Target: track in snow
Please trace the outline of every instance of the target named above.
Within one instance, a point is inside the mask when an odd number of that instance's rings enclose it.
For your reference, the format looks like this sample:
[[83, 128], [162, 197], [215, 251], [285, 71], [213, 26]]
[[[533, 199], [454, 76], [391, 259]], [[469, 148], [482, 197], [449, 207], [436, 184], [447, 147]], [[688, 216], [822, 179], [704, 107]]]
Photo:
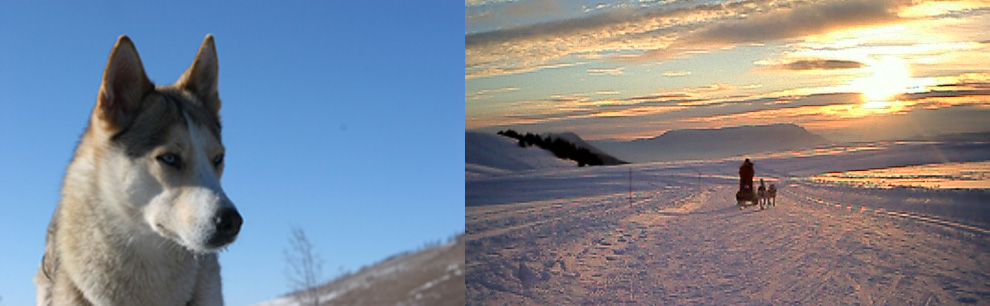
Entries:
[[[645, 188], [635, 193], [632, 205], [623, 193], [466, 207], [467, 247], [467, 300], [472, 304], [612, 304], [751, 305], [808, 304], [922, 305], [990, 303], [989, 237], [985, 228], [918, 214], [849, 206], [835, 207], [836, 201], [806, 195], [783, 188], [776, 207], [761, 212], [751, 207], [740, 212], [734, 205], [734, 185], [675, 182], [660, 188]], [[914, 223], [936, 224], [939, 230]]]
[[954, 229], [970, 231], [982, 235], [990, 235], [990, 229], [979, 226], [966, 224], [939, 217], [915, 213], [890, 210], [883, 208], [877, 208], [856, 204], [848, 204], [831, 201], [809, 196], [801, 196], [788, 191], [792, 197], [804, 199], [809, 202], [846, 210], [863, 212], [900, 218], [942, 226]]

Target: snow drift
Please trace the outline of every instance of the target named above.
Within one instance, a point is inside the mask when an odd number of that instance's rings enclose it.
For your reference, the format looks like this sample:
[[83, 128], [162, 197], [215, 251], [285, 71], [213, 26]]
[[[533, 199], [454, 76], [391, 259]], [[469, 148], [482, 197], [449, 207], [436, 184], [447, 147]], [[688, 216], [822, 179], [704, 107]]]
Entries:
[[551, 152], [535, 147], [522, 148], [518, 146], [516, 142], [509, 138], [491, 134], [476, 132], [465, 132], [465, 167], [466, 177], [494, 175], [529, 170], [555, 168], [572, 168], [578, 165], [574, 162], [557, 158]]

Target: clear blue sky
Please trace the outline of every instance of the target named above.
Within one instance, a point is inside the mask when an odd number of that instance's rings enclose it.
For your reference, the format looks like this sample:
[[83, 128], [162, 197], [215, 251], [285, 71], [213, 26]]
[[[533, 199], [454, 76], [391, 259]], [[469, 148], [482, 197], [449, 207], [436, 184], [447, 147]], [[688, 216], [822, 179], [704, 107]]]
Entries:
[[42, 255], [45, 230], [58, 199], [62, 176], [88, 119], [110, 49], [119, 35], [128, 34], [136, 45], [150, 79], [159, 84], [171, 84], [191, 62], [205, 34], [214, 33], [220, 62], [220, 90], [227, 164], [222, 184], [246, 220], [239, 238], [221, 257], [225, 299], [229, 305], [250, 305], [288, 292], [283, 255], [291, 225], [303, 227], [325, 260], [325, 276], [333, 275], [339, 266], [353, 271], [401, 251], [417, 248], [428, 241], [442, 239], [463, 231], [464, 76], [463, 63], [464, 8], [457, 2], [407, 2], [328, 1], [288, 5], [271, 2], [168, 2], [142, 3], [103, 1], [44, 3], [29, 1], [0, 4], [0, 257], [0, 305], [33, 305], [36, 291], [31, 281]]

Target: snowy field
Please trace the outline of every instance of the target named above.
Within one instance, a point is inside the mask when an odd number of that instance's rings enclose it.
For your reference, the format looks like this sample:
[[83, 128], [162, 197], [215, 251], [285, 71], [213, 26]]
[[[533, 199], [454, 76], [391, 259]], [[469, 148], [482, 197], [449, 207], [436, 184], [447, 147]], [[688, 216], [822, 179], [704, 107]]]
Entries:
[[830, 147], [801, 151], [751, 155], [756, 165], [757, 177], [779, 186], [778, 206], [763, 211], [750, 207], [740, 211], [735, 205], [739, 159], [641, 164], [610, 167], [574, 168], [551, 167], [512, 171], [471, 171], [480, 165], [466, 165], [467, 299], [470, 304], [621, 305], [923, 305], [990, 304], [990, 190], [887, 187], [816, 180], [811, 177], [824, 173], [940, 163], [990, 161], [990, 143], [887, 142]]

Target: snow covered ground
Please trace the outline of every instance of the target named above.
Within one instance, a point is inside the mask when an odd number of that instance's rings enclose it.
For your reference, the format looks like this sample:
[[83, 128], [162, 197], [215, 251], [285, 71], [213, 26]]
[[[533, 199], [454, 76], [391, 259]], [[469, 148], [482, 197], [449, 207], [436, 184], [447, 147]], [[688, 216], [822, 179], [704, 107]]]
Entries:
[[534, 146], [525, 148], [518, 147], [517, 142], [510, 138], [497, 135], [477, 132], [466, 132], [466, 140], [465, 169], [467, 178], [510, 173], [513, 171], [554, 168], [571, 168], [576, 166], [576, 162], [557, 158], [550, 152]]
[[990, 160], [990, 143], [916, 143], [895, 142], [862, 144], [753, 155], [758, 178], [775, 183], [780, 190], [776, 207], [762, 211], [751, 207], [740, 211], [735, 205], [738, 159], [640, 164], [612, 167], [532, 169], [466, 176], [467, 300], [471, 304], [613, 305], [618, 304], [665, 305], [923, 305], [990, 304], [990, 189], [875, 188], [814, 180], [809, 177], [822, 173], [936, 163]]

